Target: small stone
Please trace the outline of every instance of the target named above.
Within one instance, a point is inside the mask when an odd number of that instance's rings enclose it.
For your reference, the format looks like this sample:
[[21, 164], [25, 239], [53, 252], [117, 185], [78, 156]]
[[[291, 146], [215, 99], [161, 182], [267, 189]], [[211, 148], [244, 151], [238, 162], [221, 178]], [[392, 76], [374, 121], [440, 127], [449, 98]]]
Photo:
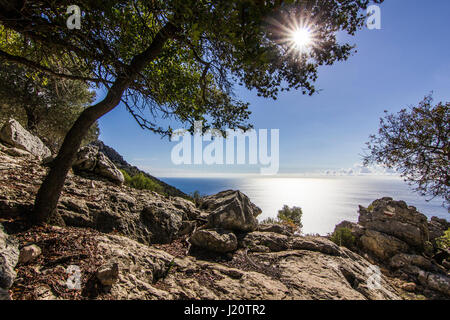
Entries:
[[37, 258], [42, 252], [41, 248], [36, 245], [30, 245], [21, 249], [19, 259], [19, 263], [25, 264]]
[[109, 263], [101, 266], [97, 271], [96, 275], [99, 281], [105, 286], [111, 286], [118, 281], [119, 275], [119, 268], [118, 263]]
[[37, 297], [36, 300], [57, 300], [57, 297], [55, 296], [50, 288], [46, 286], [39, 286], [41, 287], [37, 287], [34, 291], [35, 296]]
[[401, 286], [402, 289], [409, 292], [414, 292], [416, 289], [416, 284], [412, 282], [408, 282], [410, 283], [405, 283], [402, 285]]

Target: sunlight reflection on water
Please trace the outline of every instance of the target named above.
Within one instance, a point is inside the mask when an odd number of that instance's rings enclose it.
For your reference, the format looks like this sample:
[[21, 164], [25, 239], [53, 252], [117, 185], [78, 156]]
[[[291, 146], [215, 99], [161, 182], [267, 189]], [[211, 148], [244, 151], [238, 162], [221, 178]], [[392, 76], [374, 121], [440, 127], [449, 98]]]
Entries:
[[373, 200], [383, 197], [391, 197], [397, 200], [405, 200], [407, 204], [417, 207], [419, 211], [430, 217], [435, 216], [448, 219], [449, 215], [446, 209], [441, 206], [442, 202], [437, 199], [427, 203], [424, 198], [412, 192], [406, 184], [401, 179], [393, 177], [313, 177], [291, 178], [250, 178], [242, 179], [220, 178], [165, 178], [164, 181], [175, 186], [188, 193], [198, 190], [202, 194], [213, 194], [228, 189], [238, 189], [249, 196], [251, 200], [263, 210], [260, 220], [270, 217], [275, 217], [279, 209], [284, 205], [301, 207], [303, 211], [303, 233], [318, 233], [323, 235], [334, 230], [335, 225], [344, 220], [357, 222], [358, 216], [358, 205], [368, 206]]

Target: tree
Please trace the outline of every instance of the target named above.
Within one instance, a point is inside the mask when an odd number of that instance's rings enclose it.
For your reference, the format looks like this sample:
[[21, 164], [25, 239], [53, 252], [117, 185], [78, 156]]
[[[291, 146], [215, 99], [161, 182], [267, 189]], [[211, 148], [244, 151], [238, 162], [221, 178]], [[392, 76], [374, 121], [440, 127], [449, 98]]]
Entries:
[[347, 248], [352, 250], [356, 248], [356, 238], [353, 234], [350, 228], [342, 227], [334, 231], [330, 236], [330, 240], [332, 241], [336, 244], [340, 246], [343, 246]]
[[302, 217], [303, 213], [301, 208], [295, 206], [291, 208], [287, 205], [284, 205], [282, 209], [278, 211], [277, 218], [272, 218], [270, 217], [260, 222], [263, 224], [281, 224], [290, 227], [294, 231], [299, 231], [300, 233], [303, 226], [302, 221]]
[[[12, 116], [30, 131], [39, 137], [51, 148], [53, 152], [57, 152], [68, 130], [73, 124], [79, 115], [95, 98], [95, 92], [89, 91], [89, 87], [81, 81], [56, 79], [22, 66], [2, 61], [0, 68], [0, 100], [3, 104], [0, 108], [0, 116], [3, 121]], [[98, 138], [99, 130], [96, 122], [90, 129], [83, 143], [87, 143]]]
[[450, 102], [445, 103], [441, 102], [434, 106], [432, 104], [433, 100], [430, 94], [414, 108], [403, 109], [396, 114], [388, 114], [380, 120], [380, 127], [377, 135], [370, 136], [370, 140], [367, 144], [370, 152], [364, 158], [365, 165], [376, 163], [381, 164], [387, 167], [396, 169], [411, 185], [415, 186], [415, 191], [424, 196], [437, 197], [443, 197], [445, 205], [450, 206], [450, 194], [449, 190], [450, 184], [449, 166], [450, 148], [449, 142], [450, 132]]
[[299, 228], [301, 229], [303, 227], [302, 222], [301, 223], [303, 213], [301, 208], [299, 207], [295, 207], [295, 206], [291, 208], [289, 206], [285, 205], [284, 205], [282, 209], [278, 211], [277, 217], [278, 221], [286, 222], [289, 223], [293, 224]]
[[[66, 136], [52, 168], [41, 186], [36, 199], [34, 216], [37, 222], [46, 222], [54, 211], [68, 171], [84, 136], [93, 123], [122, 102], [141, 127], [163, 135], [170, 135], [173, 129], [160, 125], [159, 118], [171, 118], [186, 124], [192, 130], [193, 121], [204, 120], [204, 127], [249, 129], [248, 104], [238, 100], [233, 94], [233, 85], [240, 84], [264, 97], [276, 98], [281, 90], [298, 89], [313, 95], [318, 66], [346, 60], [353, 51], [353, 45], [337, 43], [336, 32], [344, 31], [352, 35], [364, 25], [365, 15], [363, 11], [371, 1], [363, 0], [275, 0], [271, 1], [253, 0], [157, 0], [153, 1], [135, 0], [81, 0], [77, 2], [83, 11], [81, 29], [69, 30], [66, 25], [66, 9], [73, 1], [17, 1], [0, 1], [0, 57], [34, 68], [55, 77], [94, 83], [108, 91], [104, 99], [83, 111]], [[314, 40], [309, 50], [294, 50], [294, 32], [298, 26], [311, 29], [311, 35]], [[70, 70], [62, 70], [51, 66], [67, 62], [71, 60]]]

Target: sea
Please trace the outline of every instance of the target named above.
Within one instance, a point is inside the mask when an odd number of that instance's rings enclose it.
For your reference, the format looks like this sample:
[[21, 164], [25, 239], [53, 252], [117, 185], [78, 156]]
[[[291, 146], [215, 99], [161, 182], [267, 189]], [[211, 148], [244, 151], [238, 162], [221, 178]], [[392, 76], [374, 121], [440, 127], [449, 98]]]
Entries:
[[430, 200], [415, 193], [410, 186], [399, 177], [391, 176], [304, 176], [300, 177], [281, 177], [209, 178], [160, 178], [165, 182], [178, 188], [188, 194], [198, 191], [202, 195], [211, 195], [228, 189], [240, 190], [250, 198], [252, 202], [262, 209], [262, 214], [258, 217], [259, 221], [269, 217], [276, 217], [278, 211], [284, 205], [301, 207], [303, 212], [303, 234], [316, 234], [325, 235], [333, 231], [336, 224], [344, 220], [357, 222], [359, 205], [366, 207], [375, 200], [384, 197], [390, 197], [396, 200], [404, 200], [407, 204], [415, 207], [429, 218], [435, 216], [449, 220], [450, 214], [448, 210], [442, 206], [442, 199], [436, 199]]

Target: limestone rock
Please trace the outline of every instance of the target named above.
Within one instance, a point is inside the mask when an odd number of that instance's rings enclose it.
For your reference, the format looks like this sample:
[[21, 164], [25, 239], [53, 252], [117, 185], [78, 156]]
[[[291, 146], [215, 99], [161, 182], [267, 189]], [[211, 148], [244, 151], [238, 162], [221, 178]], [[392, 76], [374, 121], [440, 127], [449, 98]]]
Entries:
[[262, 247], [266, 247], [269, 251], [276, 252], [287, 250], [289, 247], [289, 238], [286, 236], [281, 234], [270, 232], [259, 232], [255, 231], [247, 234], [240, 242], [240, 246], [247, 248], [251, 251], [259, 251], [260, 253]]
[[5, 149], [4, 152], [9, 155], [15, 157], [27, 157], [31, 156], [31, 153], [25, 150], [24, 150], [17, 148], [7, 148], [9, 149]]
[[410, 283], [405, 283], [400, 287], [404, 290], [410, 292], [414, 292], [416, 289], [417, 285], [413, 282], [408, 282]]
[[202, 229], [204, 230], [199, 230], [194, 233], [189, 240], [192, 245], [203, 248], [207, 250], [216, 252], [223, 253], [231, 252], [237, 249], [237, 239], [233, 232], [219, 229]]
[[391, 198], [384, 198], [375, 201], [369, 206], [370, 210], [360, 206], [359, 224], [367, 229], [377, 231], [397, 238], [411, 246], [418, 249], [424, 249], [425, 243], [429, 238], [427, 220], [426, 216], [420, 213], [413, 207], [408, 205], [403, 201], [395, 201]]
[[42, 252], [41, 248], [39, 246], [35, 245], [30, 245], [21, 249], [20, 252], [19, 259], [19, 263], [24, 264], [32, 261], [38, 257]]
[[400, 253], [391, 258], [390, 262], [390, 266], [393, 268], [397, 269], [413, 265], [425, 270], [433, 270], [433, 266], [431, 261], [423, 256]]
[[239, 191], [228, 190], [202, 199], [201, 209], [211, 212], [208, 217], [208, 225], [212, 228], [222, 228], [228, 230], [250, 232], [256, 230], [258, 223], [256, 217], [261, 213], [261, 209], [252, 203], [248, 197]]
[[[175, 256], [162, 249], [142, 244], [123, 236], [103, 234], [87, 229], [70, 228], [71, 241], [61, 243], [60, 248], [65, 252], [68, 248], [73, 255], [85, 254], [94, 256], [87, 257], [100, 262], [94, 280], [98, 279], [108, 290], [99, 290], [95, 299], [134, 300], [175, 300], [179, 299], [190, 300], [208, 299], [213, 300], [256, 300], [265, 299], [269, 300], [340, 299], [360, 300], [371, 299], [400, 299], [389, 278], [380, 275], [381, 288], [372, 290], [367, 284], [367, 270], [372, 266], [365, 259], [356, 254], [351, 254], [343, 248], [344, 255], [336, 256], [308, 250], [292, 250], [263, 253], [245, 253], [251, 264], [234, 263], [234, 257], [242, 257], [244, 250], [237, 250], [233, 256], [233, 260], [205, 260], [190, 256], [179, 255]], [[64, 299], [60, 292], [51, 290], [54, 278], [43, 276], [37, 286], [33, 296], [39, 299]], [[74, 246], [72, 241], [76, 241], [78, 232], [85, 237], [91, 238], [94, 250], [86, 250], [81, 247]], [[89, 286], [93, 284], [90, 278], [81, 277], [81, 298], [90, 298]], [[49, 236], [53, 230], [36, 230], [38, 239]], [[80, 264], [82, 274], [93, 272], [90, 265]], [[64, 234], [66, 230], [59, 228], [53, 231]], [[44, 265], [54, 260], [43, 260]]]
[[[102, 292], [97, 298], [128, 299], [399, 299], [398, 294], [389, 277], [381, 275], [382, 289], [372, 290], [367, 283], [371, 264], [357, 253], [344, 248], [339, 248], [323, 237], [300, 237], [293, 235], [282, 234], [280, 230], [262, 228], [257, 232], [234, 231], [240, 245], [244, 239], [254, 244], [253, 250], [235, 250], [229, 259], [205, 261], [192, 256], [186, 256], [181, 240], [168, 245], [150, 246], [158, 240], [171, 242], [187, 230], [185, 235], [201, 224], [205, 217], [222, 208], [238, 207], [242, 211], [258, 213], [249, 201], [245, 206], [245, 198], [234, 192], [234, 196], [213, 196], [209, 200], [210, 208], [195, 208], [189, 201], [178, 200], [146, 190], [138, 190], [123, 186], [118, 186], [102, 180], [91, 180], [73, 174], [67, 178], [58, 210], [68, 226], [88, 227], [84, 229], [70, 228], [70, 232], [91, 233], [90, 239], [95, 239], [94, 250], [86, 252], [83, 247], [70, 246], [71, 254], [93, 254], [99, 265], [112, 261], [117, 262], [120, 271], [116, 282], [105, 297]], [[31, 210], [37, 188], [48, 170], [36, 160], [29, 158], [11, 157], [0, 151], [0, 167], [5, 168], [0, 175], [0, 210], [2, 214], [16, 211], [15, 217], [24, 216]], [[405, 266], [400, 268], [393, 274], [400, 274], [419, 284], [417, 290], [446, 292], [445, 269], [441, 266], [435, 270], [434, 261], [423, 256], [434, 264], [431, 270], [425, 270], [425, 263], [410, 264], [408, 273]], [[383, 272], [394, 256], [403, 253], [420, 256], [424, 254], [421, 250], [389, 234], [359, 226], [364, 236], [381, 246], [382, 253], [393, 247], [383, 262]], [[38, 259], [45, 265], [50, 262], [45, 254]], [[56, 289], [52, 294], [55, 298], [61, 299]], [[85, 266], [82, 274], [93, 272]], [[372, 253], [361, 246], [362, 254]], [[33, 264], [27, 264], [18, 269], [31, 268]], [[39, 297], [43, 299], [51, 295], [46, 293]], [[91, 229], [116, 235], [99, 233]], [[0, 294], [8, 291], [1, 288]], [[32, 232], [45, 232], [38, 229]]]
[[182, 223], [180, 228], [178, 231], [178, 236], [190, 235], [195, 229], [197, 224], [197, 222], [195, 221], [182, 221]]
[[86, 172], [98, 175], [106, 178], [115, 183], [121, 185], [124, 181], [124, 177], [122, 173], [103, 153], [99, 152], [98, 148], [93, 146], [85, 146], [78, 151], [76, 158], [72, 165], [75, 171], [80, 172]]
[[34, 295], [35, 295], [37, 300], [57, 300], [57, 298], [49, 287], [45, 286], [40, 286], [34, 289]]
[[22, 127], [19, 122], [11, 118], [9, 121], [5, 123], [3, 127], [0, 131], [0, 140], [16, 148], [27, 151], [40, 159], [42, 159], [51, 155], [50, 151], [39, 138], [35, 136]]
[[125, 180], [123, 175], [121, 171], [103, 154], [99, 152], [98, 155], [98, 161], [95, 169], [94, 170], [95, 173], [108, 179], [118, 184], [122, 184]]
[[280, 273], [279, 279], [284, 284], [288, 285], [290, 289], [290, 296], [303, 297], [300, 299], [339, 300], [364, 300], [368, 299], [373, 300], [395, 300], [400, 299], [395, 289], [384, 276], [381, 276], [381, 287], [378, 289], [371, 289], [368, 285], [368, 271], [371, 266], [371, 264], [358, 255], [351, 256], [343, 255], [342, 257], [329, 255], [319, 252], [303, 250], [305, 251], [285, 251], [273, 253], [260, 253], [254, 255], [254, 260], [257, 256], [259, 261], [276, 261], [274, 266]]
[[204, 212], [196, 208], [195, 204], [193, 202], [180, 197], [171, 197], [171, 202], [175, 208], [180, 209], [183, 213], [183, 219], [186, 220], [194, 220], [199, 218], [202, 219], [206, 219], [208, 215]]
[[450, 297], [450, 277], [446, 276], [446, 275], [427, 272], [422, 270], [418, 270], [418, 279], [421, 284], [429, 288], [442, 293], [449, 297]]
[[[356, 250], [368, 255], [381, 263], [388, 269], [399, 275], [404, 275], [409, 280], [421, 285], [420, 290], [432, 292], [432, 294], [444, 295], [448, 296], [450, 281], [446, 269], [446, 260], [448, 256], [448, 252], [444, 250], [437, 250], [435, 239], [443, 234], [450, 225], [446, 220], [433, 217], [430, 221], [414, 207], [408, 205], [403, 201], [395, 201], [391, 198], [382, 198], [373, 202], [368, 208], [360, 207], [359, 223], [344, 222], [338, 225], [336, 229], [343, 226], [349, 228], [357, 239], [356, 244]], [[407, 286], [406, 291], [415, 291], [415, 287]]]
[[342, 251], [336, 244], [329, 240], [325, 238], [319, 237], [295, 237], [291, 240], [290, 247], [295, 250], [308, 250], [320, 252], [325, 254], [334, 255], [341, 255]]
[[[107, 235], [97, 237], [100, 254], [105, 261], [116, 259], [121, 270], [119, 279], [110, 292], [115, 299], [230, 299], [234, 300], [285, 299], [355, 299], [359, 300], [372, 299], [399, 299], [397, 292], [385, 277], [381, 276], [382, 289], [372, 290], [366, 286], [367, 269], [370, 265], [365, 259], [357, 255], [350, 257], [345, 256], [339, 257], [312, 251], [285, 251], [274, 253], [260, 253], [249, 255], [258, 264], [269, 263], [280, 273], [276, 278], [262, 272], [241, 270], [220, 263], [199, 260], [189, 256], [176, 258], [165, 252], [119, 236]], [[347, 269], [345, 274], [341, 270], [344, 265]]]
[[178, 212], [171, 210], [160, 203], [161, 207], [155, 204], [149, 205], [145, 207], [141, 214], [141, 217], [148, 230], [151, 232], [151, 237], [150, 241], [153, 243], [170, 243], [177, 235], [181, 227], [182, 223], [182, 215]]
[[117, 282], [119, 278], [119, 267], [118, 263], [110, 263], [102, 265], [97, 271], [96, 274], [97, 279], [101, 282], [102, 285], [107, 286], [111, 286]]
[[365, 234], [361, 237], [361, 241], [363, 249], [369, 252], [378, 258], [382, 260], [386, 260], [399, 253], [408, 251], [408, 245], [404, 242], [392, 236], [376, 231], [370, 230], [366, 230]]
[[19, 257], [19, 246], [18, 242], [4, 232], [2, 225], [0, 223], [0, 300], [8, 300], [10, 299], [8, 291], [12, 285], [16, 277], [16, 273], [14, 269], [18, 261]]

